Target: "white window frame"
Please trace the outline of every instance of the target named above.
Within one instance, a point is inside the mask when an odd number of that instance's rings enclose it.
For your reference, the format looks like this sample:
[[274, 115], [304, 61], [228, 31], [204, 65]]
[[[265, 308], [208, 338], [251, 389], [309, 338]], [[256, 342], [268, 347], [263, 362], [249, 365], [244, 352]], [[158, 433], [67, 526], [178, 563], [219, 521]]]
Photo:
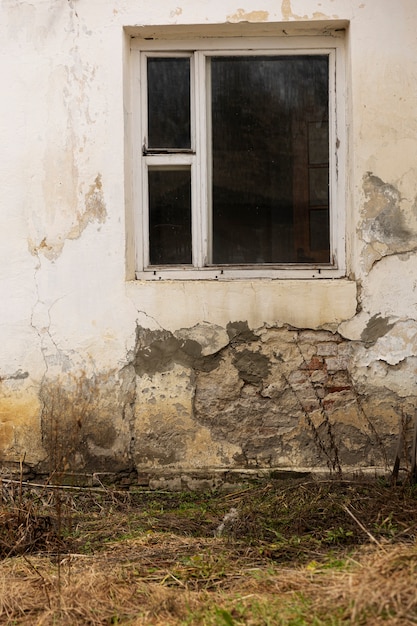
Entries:
[[[343, 33], [334, 32], [325, 36], [263, 37], [228, 37], [175, 40], [169, 39], [157, 39], [150, 41], [135, 37], [131, 39], [132, 95], [132, 112], [131, 137], [133, 169], [133, 216], [135, 239], [136, 278], [152, 280], [286, 278], [338, 278], [346, 275], [345, 228], [345, 186], [346, 133], [345, 126], [345, 66]], [[207, 140], [210, 136], [207, 115], [207, 69], [206, 56], [233, 55], [329, 55], [329, 166], [330, 264], [279, 264], [234, 266], [230, 265], [207, 265], [210, 246], [209, 183], [210, 147]], [[188, 153], [178, 153], [143, 155], [144, 138], [147, 126], [147, 105], [146, 56], [191, 56], [191, 77], [191, 140], [192, 150]], [[148, 264], [149, 257], [147, 168], [151, 163], [153, 167], [187, 166], [191, 168], [192, 220], [192, 265], [157, 266]]]

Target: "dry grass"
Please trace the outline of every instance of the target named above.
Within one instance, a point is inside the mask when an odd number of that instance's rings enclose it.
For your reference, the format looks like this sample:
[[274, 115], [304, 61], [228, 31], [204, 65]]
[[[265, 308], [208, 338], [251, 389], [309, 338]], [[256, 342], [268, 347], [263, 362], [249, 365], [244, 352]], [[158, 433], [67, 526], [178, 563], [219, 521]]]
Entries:
[[[3, 497], [0, 524], [4, 545], [0, 567], [0, 625], [103, 626], [112, 624], [162, 626], [336, 625], [341, 624], [402, 625], [417, 624], [417, 594], [415, 588], [417, 566], [416, 523], [417, 502], [414, 489], [392, 488], [376, 483], [301, 483], [289, 485], [267, 483], [232, 494], [161, 494], [81, 491], [61, 494], [58, 502], [48, 491], [27, 487], [25, 493]], [[38, 517], [50, 520], [36, 543], [31, 527], [39, 528]], [[16, 550], [6, 542], [23, 536], [30, 540], [21, 541]], [[343, 507], [348, 507], [360, 523], [356, 523]], [[17, 526], [13, 536], [13, 512]], [[237, 513], [226, 517], [232, 509]]]
[[[417, 596], [415, 588], [415, 575], [417, 564], [417, 551], [414, 545], [389, 546], [385, 551], [373, 548], [354, 555], [342, 570], [307, 566], [290, 568], [253, 566], [243, 558], [239, 561], [230, 559], [222, 575], [206, 573], [202, 578], [200, 569], [183, 563], [182, 550], [213, 559], [223, 558], [224, 542], [214, 539], [203, 543], [191, 538], [178, 545], [178, 538], [155, 535], [147, 540], [131, 540], [120, 546], [110, 546], [100, 555], [67, 555], [62, 561], [59, 581], [56, 566], [48, 557], [34, 556], [29, 559], [20, 557], [3, 561], [0, 566], [0, 623], [28, 625], [77, 624], [105, 625], [115, 623], [143, 625], [215, 624], [228, 622], [208, 621], [222, 610], [237, 624], [301, 623], [415, 624], [417, 620]], [[177, 555], [177, 562], [168, 567], [151, 567], [151, 556], [155, 545]], [[262, 621], [260, 606], [267, 607], [287, 620], [282, 622]], [[298, 615], [299, 621], [294, 622], [294, 615]], [[186, 621], [192, 615], [193, 621]]]
[[345, 607], [346, 615], [352, 623], [366, 621], [367, 624], [387, 623], [396, 624], [417, 623], [417, 595], [416, 591], [417, 545], [413, 544], [388, 545], [382, 549], [368, 549], [357, 555], [358, 564], [350, 574], [343, 574], [341, 580], [336, 580], [334, 584], [327, 589], [326, 596], [331, 602], [336, 602], [341, 606]]

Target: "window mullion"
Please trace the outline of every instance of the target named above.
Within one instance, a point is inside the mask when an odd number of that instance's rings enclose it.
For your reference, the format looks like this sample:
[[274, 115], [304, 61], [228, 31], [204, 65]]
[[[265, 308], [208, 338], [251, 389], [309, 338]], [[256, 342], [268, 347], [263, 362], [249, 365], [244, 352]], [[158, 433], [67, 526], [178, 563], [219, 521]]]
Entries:
[[212, 134], [211, 73], [210, 55], [205, 55], [203, 72], [205, 89], [204, 92], [203, 108], [205, 112], [204, 127], [205, 139], [206, 143], [204, 147], [204, 153], [205, 179], [206, 183], [204, 208], [205, 222], [205, 265], [212, 265], [212, 256], [213, 242], [212, 234], [213, 232], [212, 225]]
[[195, 225], [194, 233], [195, 239], [194, 254], [195, 264], [200, 268], [206, 266], [207, 254], [207, 179], [206, 146], [207, 142], [206, 129], [205, 76], [205, 55], [200, 51], [196, 51], [194, 58], [194, 70], [193, 74], [194, 78], [193, 95], [194, 108], [196, 155], [195, 180], [193, 208], [193, 221]]
[[341, 207], [345, 207], [345, 187], [343, 183], [345, 178], [346, 130], [345, 105], [345, 89], [341, 87], [345, 85], [345, 67], [342, 47], [337, 47], [330, 53], [330, 70], [331, 74], [329, 84], [330, 137], [329, 145], [331, 150], [330, 161], [330, 169], [331, 183], [330, 187], [331, 199], [331, 212], [330, 223], [332, 262], [344, 273], [346, 269], [345, 246], [346, 213]]
[[142, 158], [142, 151], [147, 133], [147, 78], [146, 55], [142, 53], [139, 55], [138, 64], [140, 95], [140, 102], [138, 122], [135, 134], [139, 140], [135, 148], [139, 162], [142, 166], [135, 171], [135, 176], [140, 177], [141, 181], [141, 192], [140, 201], [142, 206], [140, 211], [138, 212], [141, 217], [141, 222], [138, 235], [141, 243], [138, 247], [138, 259], [139, 267], [144, 268], [149, 265], [149, 230], [148, 207], [148, 186], [147, 167], [145, 162]]
[[149, 219], [149, 205], [148, 182], [148, 168], [147, 163], [143, 159], [142, 172], [142, 208], [143, 206], [142, 215], [142, 231], [144, 235], [143, 237], [142, 252], [143, 265], [145, 268], [149, 266], [150, 258]]

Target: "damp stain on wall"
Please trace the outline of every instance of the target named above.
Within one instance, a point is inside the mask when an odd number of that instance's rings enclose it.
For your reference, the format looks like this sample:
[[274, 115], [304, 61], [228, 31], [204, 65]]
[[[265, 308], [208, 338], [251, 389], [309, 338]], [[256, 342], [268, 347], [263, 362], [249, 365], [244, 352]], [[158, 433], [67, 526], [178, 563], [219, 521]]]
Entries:
[[[383, 344], [398, 328], [381, 316], [370, 321], [361, 341], [349, 341], [335, 331], [297, 329], [287, 325], [250, 328], [246, 321], [230, 322], [226, 328], [206, 323], [172, 332], [137, 327], [135, 345], [122, 368], [99, 372], [83, 370], [42, 378], [36, 413], [28, 421], [38, 419], [38, 445], [30, 463], [40, 472], [122, 473], [137, 472], [144, 476], [157, 472], [198, 470], [209, 475], [211, 471], [265, 469], [339, 471], [355, 471], [361, 468], [385, 467], [394, 454], [399, 430], [406, 416], [410, 416], [415, 396], [386, 383], [392, 376], [401, 376], [402, 368], [410, 368], [409, 358], [388, 358], [378, 377], [374, 365]], [[14, 437], [14, 452], [28, 441], [19, 434], [20, 422], [11, 422], [3, 411], [0, 436], [9, 447]], [[30, 384], [30, 377], [11, 381], [14, 386]], [[410, 341], [412, 328], [402, 329]], [[6, 399], [0, 406], [6, 408]]]

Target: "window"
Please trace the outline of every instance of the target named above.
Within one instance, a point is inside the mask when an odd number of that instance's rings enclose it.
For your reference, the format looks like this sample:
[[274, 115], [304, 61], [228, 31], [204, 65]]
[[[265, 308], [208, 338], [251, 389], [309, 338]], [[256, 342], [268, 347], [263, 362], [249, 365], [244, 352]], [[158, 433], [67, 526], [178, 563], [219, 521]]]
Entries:
[[153, 278], [294, 277], [343, 275], [344, 268], [344, 219], [341, 135], [338, 129], [343, 127], [342, 38], [328, 36], [319, 38], [208, 39], [178, 42], [133, 40], [136, 78], [133, 94], [133, 110], [136, 117], [134, 146], [137, 276]]

